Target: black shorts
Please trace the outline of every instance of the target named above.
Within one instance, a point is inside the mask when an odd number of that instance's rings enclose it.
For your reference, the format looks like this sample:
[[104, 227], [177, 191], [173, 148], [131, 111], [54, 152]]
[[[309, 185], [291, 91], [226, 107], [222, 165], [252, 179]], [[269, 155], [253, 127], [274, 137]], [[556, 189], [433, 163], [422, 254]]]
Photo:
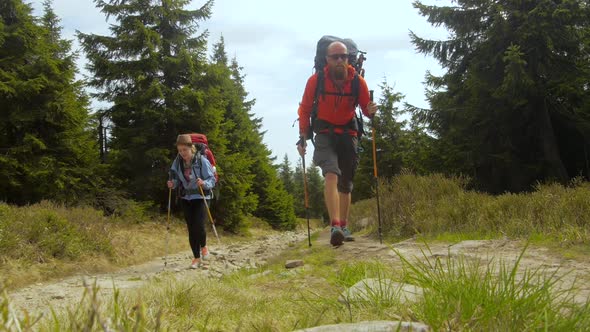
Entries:
[[338, 191], [342, 193], [350, 193], [353, 188], [353, 178], [359, 163], [358, 148], [358, 141], [357, 137], [346, 134], [324, 134], [322, 133], [315, 136], [315, 145], [313, 157], [314, 163], [322, 169], [323, 177], [328, 173], [333, 173], [338, 175]]

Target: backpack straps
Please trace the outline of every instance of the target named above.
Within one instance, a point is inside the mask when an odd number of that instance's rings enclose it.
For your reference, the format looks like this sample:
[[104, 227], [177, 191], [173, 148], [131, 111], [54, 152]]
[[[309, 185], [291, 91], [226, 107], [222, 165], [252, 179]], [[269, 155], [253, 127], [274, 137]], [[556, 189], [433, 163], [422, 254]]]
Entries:
[[319, 95], [326, 95], [346, 96], [350, 96], [354, 97], [354, 103], [355, 109], [358, 105], [358, 99], [360, 87], [360, 82], [358, 73], [355, 72], [351, 84], [351, 93], [329, 92], [324, 92], [325, 87], [323, 83], [324, 83], [324, 74], [322, 71], [320, 76], [320, 74], [318, 71], [318, 82], [317, 80], [318, 85], [316, 89], [314, 100], [314, 106], [318, 100]]
[[351, 85], [351, 88], [352, 96], [356, 97], [354, 102], [355, 108], [358, 106], [358, 99], [360, 87], [360, 82], [358, 73], [355, 72]]
[[[359, 75], [356, 71], [352, 82], [352, 88], [351, 86], [352, 93], [355, 98], [355, 102], [354, 103], [356, 109], [358, 106], [359, 93], [360, 87], [360, 82]], [[360, 137], [365, 134], [363, 126], [362, 114], [362, 110], [358, 107], [358, 111], [355, 115], [357, 123], [357, 136], [360, 141]]]
[[[318, 110], [319, 98], [327, 94], [331, 95], [348, 96], [354, 96], [354, 107], [358, 108], [358, 103], [360, 84], [359, 74], [355, 71], [351, 84], [351, 92], [347, 94], [329, 92], [325, 92], [325, 75], [323, 70], [317, 72], [316, 86], [310, 119], [310, 129], [308, 132], [308, 137], [310, 137], [312, 143], [315, 147], [314, 136], [314, 129], [316, 122]], [[362, 115], [360, 108], [358, 114], [355, 112], [356, 124], [352, 124], [352, 128], [356, 130], [359, 138], [364, 134]], [[332, 135], [334, 126], [333, 125], [329, 128]]]
[[[202, 160], [202, 155], [201, 151], [197, 151], [194, 156], [194, 161], [199, 169], [200, 173], [201, 176], [198, 178], [204, 179], [203, 173]], [[194, 167], [193, 169], [193, 175], [194, 173]], [[196, 178], [196, 173], [195, 176]]]
[[315, 147], [314, 134], [314, 127], [317, 116], [319, 105], [319, 99], [320, 95], [324, 95], [324, 89], [325, 91], [324, 82], [324, 74], [323, 70], [317, 71], [316, 89], [315, 87], [314, 100], [312, 106], [312, 110], [310, 118], [310, 126], [308, 132], [308, 136]]
[[[203, 172], [203, 168], [202, 161], [203, 153], [202, 155], [201, 151], [197, 151], [195, 154], [194, 158], [196, 159], [195, 161], [202, 177], [199, 178], [204, 179]], [[211, 189], [207, 189], [203, 191], [205, 195], [211, 195], [211, 198], [213, 198], [213, 192]], [[194, 173], [194, 167], [193, 169], [193, 175]], [[206, 199], [206, 197], [203, 197], [203, 199]], [[195, 176], [196, 178], [196, 173]]]
[[[204, 179], [203, 173], [202, 160], [202, 155], [200, 151], [197, 151], [193, 157], [191, 165], [191, 171], [195, 177], [195, 181], [198, 177], [199, 178]], [[179, 183], [177, 187], [179, 191], [176, 197], [183, 196], [187, 193], [192, 193], [193, 190], [188, 190], [183, 187], [182, 181], [179, 180]], [[177, 155], [177, 161], [183, 177], [184, 175], [184, 163], [180, 155]], [[194, 168], [192, 165], [194, 165], [196, 164], [199, 170], [201, 176], [197, 177]], [[213, 192], [209, 189], [203, 191], [205, 195], [213, 195]], [[199, 189], [194, 189], [194, 193], [200, 193]], [[202, 198], [205, 199], [205, 197]]]

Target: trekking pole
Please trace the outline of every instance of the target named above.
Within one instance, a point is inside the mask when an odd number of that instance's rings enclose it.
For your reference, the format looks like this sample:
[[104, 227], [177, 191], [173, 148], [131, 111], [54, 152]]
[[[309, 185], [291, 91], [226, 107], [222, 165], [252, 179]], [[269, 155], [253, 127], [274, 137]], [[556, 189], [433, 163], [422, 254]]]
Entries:
[[[304, 185], [304, 203], [306, 211], [307, 225], [308, 235], [308, 239], [309, 247], [313, 246], [312, 245], [311, 243], [310, 232], [310, 221], [309, 206], [308, 193], [307, 186], [306, 169], [305, 160], [305, 156], [303, 153], [302, 158], [303, 177]], [[299, 143], [301, 144], [305, 144], [305, 139], [301, 136], [300, 139]]]
[[[372, 138], [373, 166], [374, 172], [375, 188], [377, 204], [378, 224], [378, 231], [380, 243], [382, 244], [382, 227], [380, 213], [379, 193], [378, 188], [378, 176], [377, 165], [376, 146], [375, 123], [375, 115], [373, 115], [372, 122]], [[370, 100], [373, 101], [373, 90], [370, 90]]]
[[205, 197], [205, 195], [202, 187], [200, 186], [198, 186], [199, 188], [205, 204], [208, 215], [209, 218], [212, 225], [212, 228], [219, 244], [220, 244], [220, 240], [216, 229], [215, 224], [210, 211], [209, 206]]
[[[169, 245], [168, 246], [169, 242], [170, 222], [171, 204], [171, 198], [172, 188], [169, 188], [168, 202], [167, 211], [166, 233], [165, 246], [165, 269], [167, 266], [167, 260]], [[168, 180], [171, 180], [171, 175], [169, 172], [169, 175]]]

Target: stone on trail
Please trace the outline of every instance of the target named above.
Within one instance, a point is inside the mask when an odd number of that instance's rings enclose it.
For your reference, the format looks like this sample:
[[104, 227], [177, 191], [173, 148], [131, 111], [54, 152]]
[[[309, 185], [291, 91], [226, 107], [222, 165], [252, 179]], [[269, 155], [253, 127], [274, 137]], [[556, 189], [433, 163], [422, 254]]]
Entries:
[[359, 302], [371, 302], [372, 300], [389, 299], [397, 299], [400, 304], [417, 301], [418, 297], [422, 296], [423, 292], [422, 288], [410, 284], [394, 282], [392, 279], [368, 278], [360, 281], [342, 293], [338, 299], [338, 301], [342, 303]]
[[292, 268], [299, 267], [304, 265], [303, 260], [287, 260], [285, 264], [285, 268], [289, 269]]

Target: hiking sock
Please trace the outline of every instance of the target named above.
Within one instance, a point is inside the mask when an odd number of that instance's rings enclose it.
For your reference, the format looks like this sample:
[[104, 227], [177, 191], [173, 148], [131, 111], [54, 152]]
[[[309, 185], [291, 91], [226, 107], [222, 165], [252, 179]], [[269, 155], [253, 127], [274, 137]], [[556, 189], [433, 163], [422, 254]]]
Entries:
[[341, 228], [345, 228], [347, 225], [347, 221], [345, 220], [341, 220], [339, 221], [340, 225]]
[[331, 226], [334, 227], [341, 227], [341, 222], [338, 220], [332, 220], [331, 222]]

